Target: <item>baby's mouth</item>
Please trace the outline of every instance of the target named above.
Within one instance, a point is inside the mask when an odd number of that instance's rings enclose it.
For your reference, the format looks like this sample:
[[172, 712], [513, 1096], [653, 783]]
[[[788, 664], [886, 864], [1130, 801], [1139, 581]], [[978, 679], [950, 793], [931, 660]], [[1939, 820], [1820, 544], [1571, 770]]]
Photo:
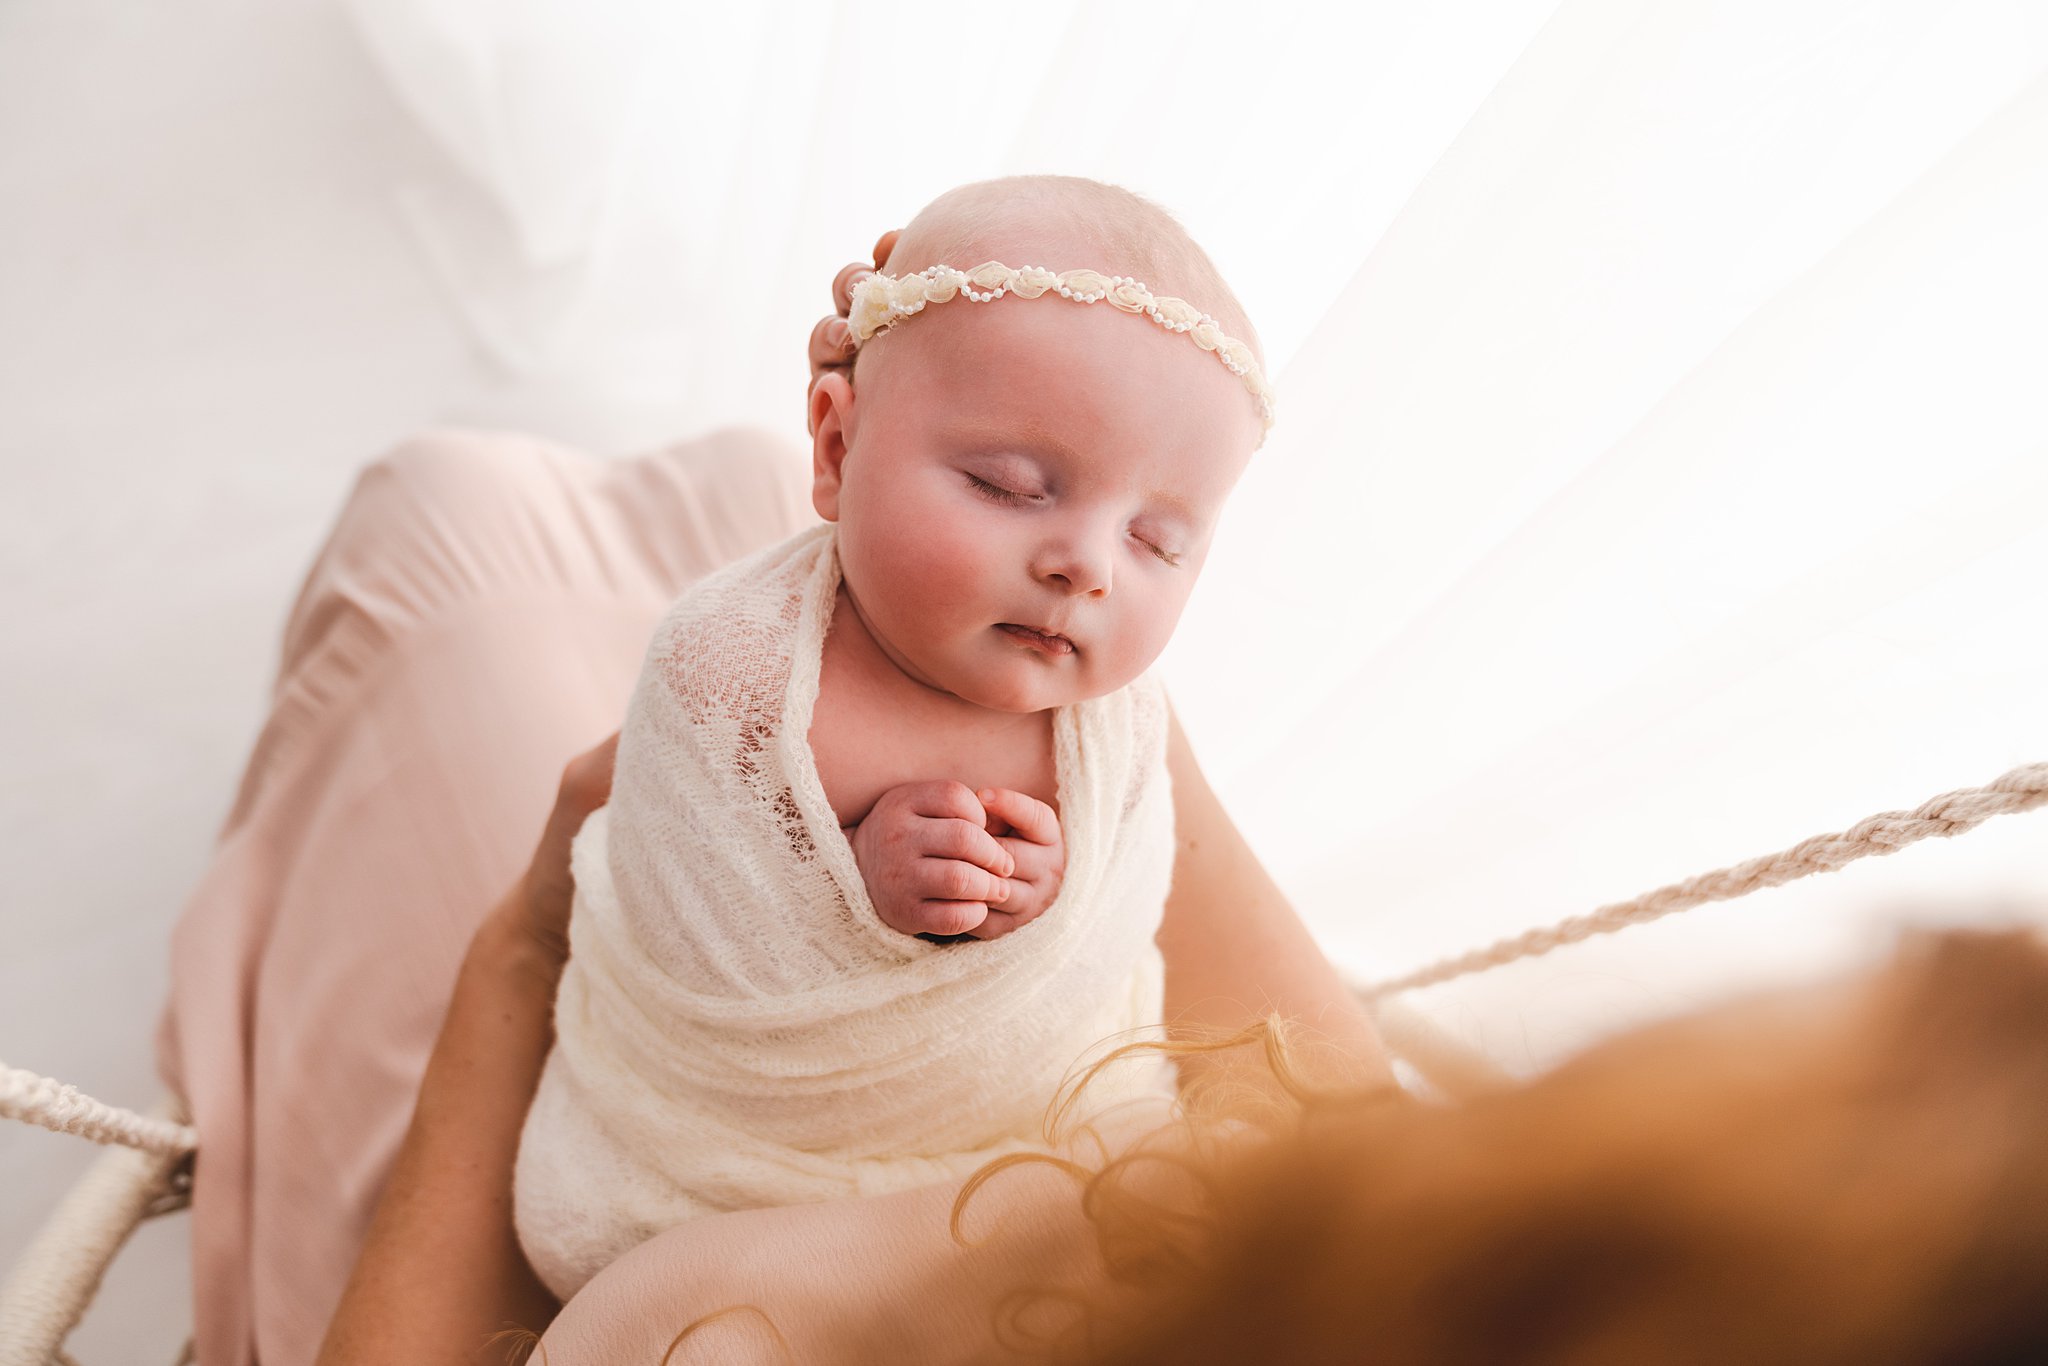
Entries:
[[1072, 653], [1075, 647], [1069, 639], [1062, 635], [1044, 633], [1031, 628], [1011, 623], [999, 623], [996, 628], [1025, 643], [1050, 654], [1063, 655]]

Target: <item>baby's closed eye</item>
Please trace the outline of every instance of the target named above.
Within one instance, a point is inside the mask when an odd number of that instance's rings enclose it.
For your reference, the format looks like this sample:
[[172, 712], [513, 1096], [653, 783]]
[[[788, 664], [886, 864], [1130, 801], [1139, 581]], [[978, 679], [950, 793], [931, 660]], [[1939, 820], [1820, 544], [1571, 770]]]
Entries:
[[[1008, 506], [1029, 506], [1044, 501], [1046, 495], [1019, 492], [994, 483], [970, 472], [964, 472], [971, 486], [986, 499]], [[1171, 565], [1180, 564], [1181, 556], [1134, 532], [1133, 537], [1157, 558]]]

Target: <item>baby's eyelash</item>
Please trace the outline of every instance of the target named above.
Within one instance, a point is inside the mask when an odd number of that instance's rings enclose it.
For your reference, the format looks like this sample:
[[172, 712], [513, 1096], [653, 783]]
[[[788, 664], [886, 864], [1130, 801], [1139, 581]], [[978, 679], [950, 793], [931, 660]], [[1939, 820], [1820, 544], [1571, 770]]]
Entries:
[[974, 486], [995, 501], [1011, 504], [1020, 504], [1033, 501], [1031, 497], [1000, 487], [969, 473], [967, 477]]
[[[1026, 504], [1036, 501], [1035, 496], [1018, 493], [991, 483], [971, 473], [966, 473], [966, 477], [972, 486], [992, 501], [1013, 506]], [[1170, 555], [1159, 547], [1148, 542], [1143, 542], [1154, 555], [1170, 565], [1177, 565], [1181, 562], [1178, 556]]]

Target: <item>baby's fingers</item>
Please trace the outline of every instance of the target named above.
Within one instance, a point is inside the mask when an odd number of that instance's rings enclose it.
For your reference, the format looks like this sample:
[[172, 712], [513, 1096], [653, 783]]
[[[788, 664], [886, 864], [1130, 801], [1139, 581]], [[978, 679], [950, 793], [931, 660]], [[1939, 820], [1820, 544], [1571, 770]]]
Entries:
[[1035, 916], [1014, 915], [998, 909], [990, 908], [985, 918], [966, 933], [976, 940], [985, 941], [1001, 937], [1030, 922]]
[[985, 903], [929, 900], [918, 903], [915, 912], [919, 928], [914, 933], [943, 937], [970, 935], [979, 938], [981, 929], [993, 917]]
[[1048, 804], [1027, 794], [1009, 789], [984, 789], [976, 794], [987, 811], [1009, 825], [1022, 837], [1036, 844], [1049, 845], [1057, 842], [1060, 837], [1057, 816]]
[[1009, 896], [1010, 888], [1007, 880], [971, 863], [949, 858], [926, 858], [919, 860], [912, 874], [911, 891], [920, 898], [937, 901], [998, 904]]
[[1019, 837], [1005, 836], [999, 841], [1014, 855], [1015, 869], [1009, 876], [1015, 880], [1038, 884], [1050, 881], [1049, 885], [1056, 886], [1059, 878], [1064, 873], [1066, 852], [1063, 845], [1040, 845]]
[[962, 860], [1003, 878], [1015, 875], [1017, 862], [1008, 850], [980, 824], [966, 819], [950, 818], [946, 819], [928, 819], [917, 833], [916, 847], [920, 855], [932, 858]]

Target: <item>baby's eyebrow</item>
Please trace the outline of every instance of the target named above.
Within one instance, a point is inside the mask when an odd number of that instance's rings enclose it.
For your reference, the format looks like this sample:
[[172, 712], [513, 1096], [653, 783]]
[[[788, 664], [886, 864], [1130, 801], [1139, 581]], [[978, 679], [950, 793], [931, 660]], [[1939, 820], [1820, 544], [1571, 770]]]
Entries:
[[[1019, 450], [1052, 458], [1053, 463], [1081, 469], [1087, 463], [1082, 455], [1059, 437], [1039, 427], [1001, 429], [965, 428], [956, 435], [979, 448], [978, 453], [998, 456], [1004, 449]], [[1201, 520], [1193, 507], [1185, 498], [1165, 490], [1152, 490], [1147, 500], [1165, 508], [1192, 524], [1198, 524]]]

